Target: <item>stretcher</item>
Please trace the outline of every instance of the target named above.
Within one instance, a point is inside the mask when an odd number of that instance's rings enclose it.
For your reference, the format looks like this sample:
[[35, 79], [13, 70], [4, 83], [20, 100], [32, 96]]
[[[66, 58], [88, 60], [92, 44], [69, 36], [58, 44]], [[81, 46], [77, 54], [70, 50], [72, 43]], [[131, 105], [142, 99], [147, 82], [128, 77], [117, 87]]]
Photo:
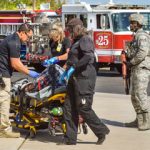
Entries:
[[[64, 85], [59, 85], [59, 81], [58, 83], [60, 77], [64, 71], [60, 66], [56, 65], [51, 65], [43, 71], [40, 75], [35, 81], [31, 82], [27, 79], [21, 79], [12, 83], [11, 94], [11, 102], [10, 109], [13, 114], [11, 117], [12, 121], [12, 126], [14, 126], [20, 128], [29, 130], [29, 131], [30, 138], [35, 138], [36, 134], [39, 129], [48, 129], [50, 135], [55, 136], [57, 132], [65, 133], [66, 132], [66, 128], [63, 117], [63, 110], [62, 108], [65, 100], [66, 92], [66, 86]], [[86, 124], [82, 122], [83, 133], [87, 134], [87, 128]], [[81, 128], [79, 128], [79, 132], [81, 132]]]

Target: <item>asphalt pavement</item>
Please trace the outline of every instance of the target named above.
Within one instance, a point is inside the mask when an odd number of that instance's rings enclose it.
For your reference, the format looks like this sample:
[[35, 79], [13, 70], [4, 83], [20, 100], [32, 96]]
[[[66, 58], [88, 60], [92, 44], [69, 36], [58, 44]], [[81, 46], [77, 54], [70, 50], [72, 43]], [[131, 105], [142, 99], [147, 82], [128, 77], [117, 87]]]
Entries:
[[9, 138], [1, 138], [0, 143], [0, 150], [55, 150], [63, 150], [67, 148], [67, 149], [72, 150], [79, 150], [83, 149], [90, 150], [96, 149], [95, 150], [101, 149], [99, 150], [150, 150], [150, 130], [146, 131], [139, 131], [135, 128], [130, 128], [124, 127], [124, 122], [129, 122], [135, 119], [135, 114], [130, 100], [130, 96], [118, 94], [96, 93], [95, 94], [93, 107], [98, 116], [105, 122], [110, 129], [110, 133], [111, 134], [107, 135], [106, 139], [103, 144], [104, 145], [97, 145], [95, 144], [97, 140], [97, 139], [90, 129], [88, 127], [88, 134], [86, 135], [82, 133], [78, 135], [78, 141], [77, 145], [73, 146], [64, 146], [56, 145], [57, 142], [61, 141], [62, 137], [62, 135], [58, 135], [53, 137], [49, 135], [48, 131], [46, 130], [42, 130], [38, 131], [36, 137], [32, 139], [29, 138], [28, 133], [28, 132], [24, 130], [20, 130], [21, 134], [20, 138], [13, 139]]

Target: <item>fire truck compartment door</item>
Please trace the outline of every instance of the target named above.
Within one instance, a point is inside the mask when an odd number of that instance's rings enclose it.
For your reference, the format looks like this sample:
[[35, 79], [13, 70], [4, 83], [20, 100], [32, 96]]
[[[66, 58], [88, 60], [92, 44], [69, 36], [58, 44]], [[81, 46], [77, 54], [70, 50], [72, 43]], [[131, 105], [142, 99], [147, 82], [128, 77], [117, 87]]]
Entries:
[[108, 31], [95, 31], [94, 34], [94, 43], [96, 52], [98, 56], [99, 62], [111, 62], [113, 61], [113, 57], [112, 42], [112, 32]]

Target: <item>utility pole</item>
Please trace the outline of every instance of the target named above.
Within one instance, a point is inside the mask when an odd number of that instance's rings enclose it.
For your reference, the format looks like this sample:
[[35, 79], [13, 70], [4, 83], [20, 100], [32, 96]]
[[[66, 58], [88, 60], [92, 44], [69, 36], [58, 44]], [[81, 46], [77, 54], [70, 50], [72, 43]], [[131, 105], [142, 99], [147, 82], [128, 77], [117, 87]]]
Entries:
[[32, 0], [32, 9], [35, 10], [36, 8], [36, 0]]

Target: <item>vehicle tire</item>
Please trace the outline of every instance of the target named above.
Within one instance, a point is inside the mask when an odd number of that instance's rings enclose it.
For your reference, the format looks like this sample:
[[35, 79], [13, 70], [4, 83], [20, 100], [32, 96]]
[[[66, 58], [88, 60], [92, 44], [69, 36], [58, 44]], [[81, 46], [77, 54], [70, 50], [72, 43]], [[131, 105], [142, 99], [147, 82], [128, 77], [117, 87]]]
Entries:
[[115, 65], [116, 68], [119, 73], [122, 74], [122, 64], [119, 64]]
[[48, 125], [48, 129], [50, 136], [55, 136], [56, 135], [55, 128], [54, 129], [51, 123], [52, 122], [49, 122]]

